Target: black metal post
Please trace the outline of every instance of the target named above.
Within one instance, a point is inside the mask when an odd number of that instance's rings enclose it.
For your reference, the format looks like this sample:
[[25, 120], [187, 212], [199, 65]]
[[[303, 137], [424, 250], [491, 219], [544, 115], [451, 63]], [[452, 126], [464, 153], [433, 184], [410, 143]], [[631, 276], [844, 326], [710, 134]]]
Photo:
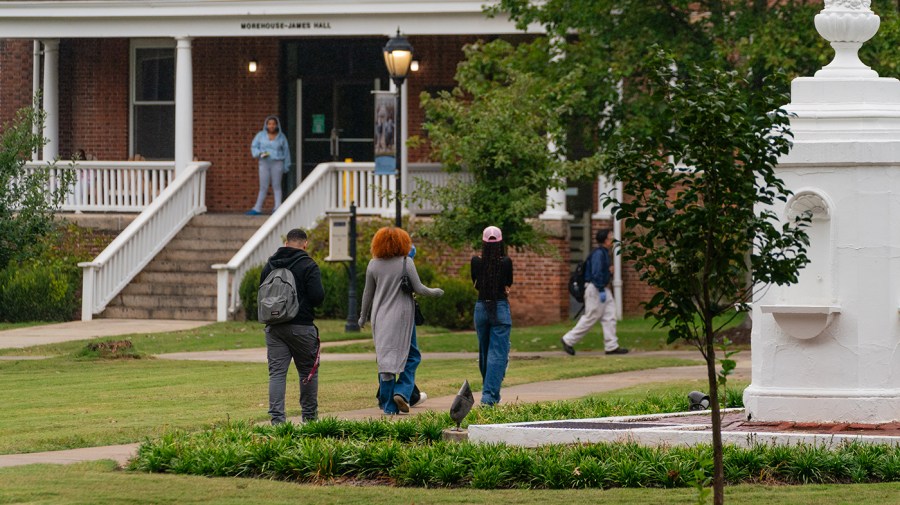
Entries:
[[357, 239], [356, 218], [356, 209], [355, 202], [351, 201], [350, 208], [349, 249], [350, 261], [348, 269], [349, 280], [348, 295], [348, 311], [347, 322], [345, 326], [345, 332], [359, 332], [360, 328], [358, 324], [358, 314], [356, 284]]
[[402, 213], [401, 209], [402, 187], [402, 139], [402, 116], [401, 112], [402, 100], [402, 87], [403, 81], [398, 79], [394, 80], [397, 88], [396, 99], [396, 120], [395, 125], [396, 137], [395, 141], [396, 149], [395, 163], [396, 169], [396, 189], [395, 193], [396, 207], [395, 225], [398, 229], [402, 227]]

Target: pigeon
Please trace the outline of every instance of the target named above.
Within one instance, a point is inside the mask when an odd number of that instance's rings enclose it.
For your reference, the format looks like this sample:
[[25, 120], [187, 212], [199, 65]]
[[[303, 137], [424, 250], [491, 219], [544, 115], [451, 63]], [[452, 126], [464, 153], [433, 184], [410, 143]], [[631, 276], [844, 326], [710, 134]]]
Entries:
[[474, 404], [474, 398], [471, 389], [467, 380], [465, 380], [457, 395], [452, 402], [449, 413], [452, 420], [456, 422], [456, 428], [452, 431], [461, 431], [460, 427], [461, 423], [470, 411]]

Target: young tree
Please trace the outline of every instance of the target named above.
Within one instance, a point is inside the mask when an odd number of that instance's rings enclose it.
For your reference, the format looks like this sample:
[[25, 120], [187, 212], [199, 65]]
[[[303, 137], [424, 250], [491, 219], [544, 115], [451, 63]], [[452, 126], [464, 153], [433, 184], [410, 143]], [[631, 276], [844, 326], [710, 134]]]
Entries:
[[[604, 156], [607, 170], [624, 184], [624, 200], [607, 197], [616, 218], [624, 220], [624, 234], [618, 249], [625, 259], [633, 262], [642, 280], [659, 291], [644, 305], [647, 315], [669, 330], [668, 342], [683, 339], [698, 347], [706, 362], [712, 412], [715, 504], [724, 503], [720, 406], [716, 365], [716, 338], [724, 323], [721, 316], [748, 310], [756, 287], [796, 282], [798, 270], [808, 262], [805, 248], [809, 242], [800, 222], [780, 225], [778, 217], [765, 207], [791, 194], [774, 172], [778, 157], [787, 153], [790, 147], [787, 113], [779, 107], [789, 100], [763, 80], [763, 93], [746, 94], [745, 89], [751, 83], [731, 72], [694, 66], [676, 74], [677, 63], [661, 54], [654, 59], [657, 72], [645, 91], [661, 105], [655, 127], [636, 136], [626, 125], [615, 133]], [[733, 360], [722, 360], [725, 372], [734, 367]]]
[[55, 160], [47, 164], [46, 170], [27, 171], [25, 165], [33, 151], [41, 150], [46, 141], [41, 135], [33, 133], [34, 125], [40, 131], [43, 125], [44, 113], [40, 110], [26, 108], [18, 111], [13, 122], [4, 125], [0, 137], [0, 205], [0, 271], [10, 262], [29, 258], [40, 246], [40, 238], [52, 231], [54, 215], [72, 184], [74, 175], [71, 171], [62, 171], [55, 182], [55, 189], [50, 190], [51, 169], [55, 166]]

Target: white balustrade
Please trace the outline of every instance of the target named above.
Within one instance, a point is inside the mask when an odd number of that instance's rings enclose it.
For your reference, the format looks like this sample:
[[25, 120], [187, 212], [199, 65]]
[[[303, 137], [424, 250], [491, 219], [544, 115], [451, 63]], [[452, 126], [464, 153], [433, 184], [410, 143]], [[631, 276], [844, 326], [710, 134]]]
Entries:
[[48, 169], [48, 164], [40, 162], [26, 162], [26, 171], [50, 170], [49, 190], [56, 190], [61, 179], [60, 174], [65, 171], [74, 171], [76, 176], [59, 210], [66, 211], [95, 212], [140, 212], [147, 208], [175, 179], [174, 162], [122, 161], [88, 161], [68, 162], [61, 160], [53, 167]]
[[[210, 162], [195, 162], [187, 167], [184, 172], [166, 186], [152, 185], [139, 185], [136, 179], [129, 179], [104, 172], [98, 180], [103, 181], [104, 195], [110, 195], [109, 201], [117, 201], [108, 190], [112, 188], [123, 190], [127, 187], [126, 181], [132, 182], [145, 193], [154, 195], [146, 209], [102, 252], [91, 262], [78, 263], [83, 270], [82, 320], [91, 320], [94, 314], [100, 314], [109, 302], [168, 244], [193, 217], [206, 211], [205, 200], [206, 173]], [[157, 177], [169, 177], [168, 174], [159, 173]]]
[[[217, 283], [217, 321], [225, 321], [237, 310], [239, 303], [239, 284], [250, 268], [264, 263], [275, 250], [283, 244], [283, 237], [290, 229], [300, 227], [311, 228], [330, 211], [348, 211], [352, 201], [356, 203], [358, 215], [380, 215], [393, 216], [395, 211], [393, 193], [396, 186], [396, 178], [392, 175], [374, 175], [374, 163], [325, 163], [317, 166], [310, 175], [293, 191], [276, 211], [227, 263], [211, 265], [218, 272]], [[453, 175], [443, 172], [439, 164], [410, 164], [410, 191], [416, 191], [418, 180], [426, 180], [433, 185], [440, 186], [447, 183]], [[434, 205], [427, 202], [409, 210], [416, 214], [436, 213], [439, 209]]]

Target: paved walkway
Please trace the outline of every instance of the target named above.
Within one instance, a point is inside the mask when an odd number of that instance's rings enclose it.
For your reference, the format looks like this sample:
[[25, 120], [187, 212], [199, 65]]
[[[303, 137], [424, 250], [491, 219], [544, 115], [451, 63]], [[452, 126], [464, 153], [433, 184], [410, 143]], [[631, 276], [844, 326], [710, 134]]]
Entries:
[[[503, 388], [503, 403], [534, 402], [573, 399], [604, 392], [650, 383], [707, 379], [705, 366], [684, 366], [625, 372], [572, 379], [531, 383]], [[137, 321], [104, 319], [90, 322], [74, 322], [17, 329], [0, 332], [0, 347], [23, 347], [48, 343], [136, 333], [164, 332], [195, 328], [210, 323], [193, 321]], [[61, 464], [106, 459], [112, 459], [123, 465], [134, 455], [139, 444], [120, 445], [26, 454], [0, 455], [0, 467], [25, 465], [38, 463]], [[164, 359], [215, 361], [266, 362], [265, 348], [239, 350], [164, 354], [157, 357]], [[653, 351], [631, 353], [624, 357], [674, 357], [699, 360], [701, 356], [695, 351]], [[430, 410], [448, 411], [454, 395], [427, 399], [421, 407], [413, 407], [411, 414]], [[382, 414], [378, 407], [324, 414], [344, 419], [380, 418]], [[324, 352], [322, 356], [323, 361], [348, 361], [352, 360], [375, 361], [373, 353], [344, 354]], [[460, 359], [477, 359], [477, 353], [424, 353], [423, 360]], [[735, 378], [748, 380], [750, 376], [749, 352], [737, 355], [738, 363]], [[548, 352], [511, 352], [512, 360], [565, 356], [561, 351]], [[579, 356], [603, 356], [603, 352], [578, 352]], [[325, 348], [357, 341], [323, 343]], [[476, 401], [480, 400], [480, 393], [475, 393]], [[300, 418], [291, 418], [296, 423]]]
[[191, 329], [212, 324], [208, 321], [154, 320], [99, 319], [90, 321], [75, 321], [53, 324], [26, 327], [8, 330], [0, 331], [0, 348], [19, 348], [77, 340], [142, 333], [156, 333], [176, 331]]

